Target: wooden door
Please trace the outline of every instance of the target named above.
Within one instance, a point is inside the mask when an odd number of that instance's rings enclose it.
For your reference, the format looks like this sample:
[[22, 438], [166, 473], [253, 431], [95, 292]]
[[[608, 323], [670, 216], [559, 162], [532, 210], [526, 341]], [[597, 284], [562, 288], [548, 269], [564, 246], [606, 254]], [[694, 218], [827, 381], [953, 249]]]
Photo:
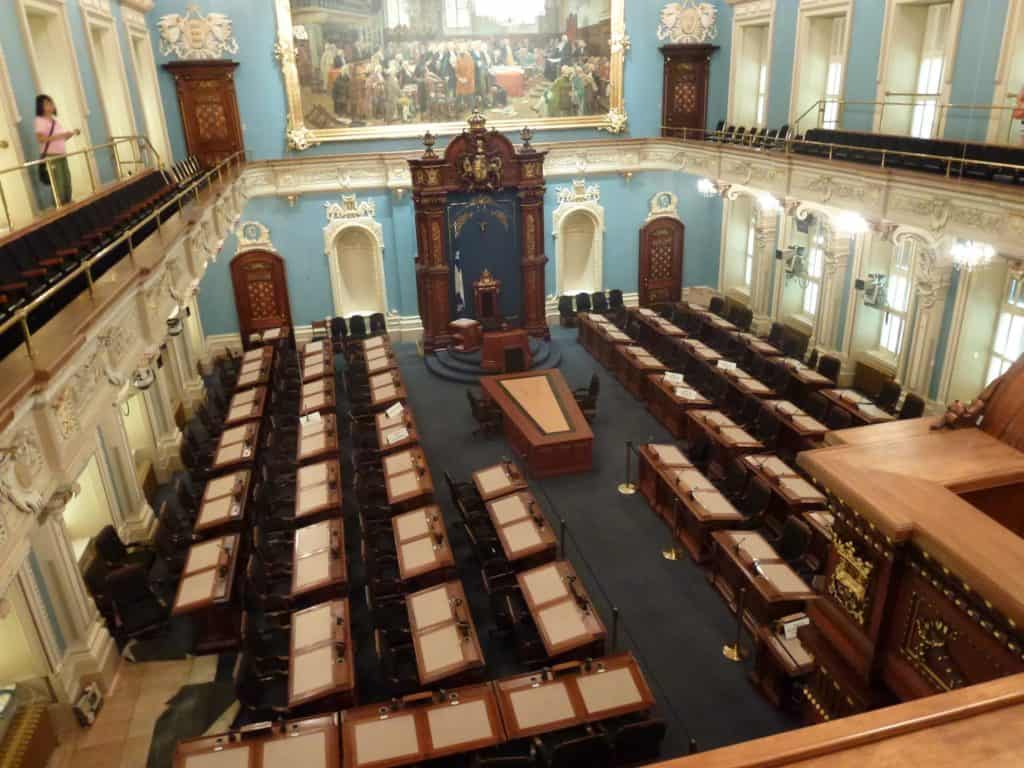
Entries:
[[230, 267], [240, 331], [244, 347], [248, 345], [248, 339], [252, 333], [272, 328], [278, 328], [292, 323], [284, 260], [277, 254], [269, 251], [256, 250], [241, 253], [231, 261]]
[[672, 301], [678, 301], [681, 297], [684, 242], [684, 225], [677, 219], [668, 216], [653, 218], [640, 229], [639, 278], [639, 304], [643, 306]]
[[188, 153], [197, 156], [204, 167], [211, 167], [244, 147], [234, 80], [234, 69], [238, 66], [237, 62], [219, 60], [174, 62], [163, 65], [174, 77]]
[[[660, 49], [664, 57], [662, 121], [662, 135], [700, 139], [707, 123], [707, 106], [710, 57], [717, 49], [717, 45], [666, 45]], [[691, 131], [697, 129], [697, 135], [683, 130]]]

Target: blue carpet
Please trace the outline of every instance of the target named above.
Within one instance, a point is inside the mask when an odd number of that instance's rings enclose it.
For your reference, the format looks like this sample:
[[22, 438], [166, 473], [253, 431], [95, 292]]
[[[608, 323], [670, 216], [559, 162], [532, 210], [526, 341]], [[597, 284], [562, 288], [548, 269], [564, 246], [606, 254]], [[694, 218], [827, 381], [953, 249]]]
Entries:
[[[672, 442], [672, 438], [620, 384], [575, 341], [575, 330], [552, 328], [553, 339], [561, 355], [560, 368], [570, 387], [585, 386], [595, 371], [601, 380], [598, 416], [594, 423], [594, 469], [590, 473], [534, 480], [530, 484], [554, 527], [564, 518], [569, 531], [566, 548], [608, 628], [612, 627], [612, 606], [619, 610], [619, 649], [630, 649], [640, 660], [669, 727], [663, 751], [665, 757], [683, 755], [692, 737], [702, 751], [783, 731], [800, 724], [768, 703], [747, 680], [747, 664], [728, 663], [720, 650], [734, 636], [735, 620], [700, 569], [690, 561], [665, 561], [659, 553], [671, 544], [670, 532], [639, 495], [619, 496], [615, 487], [624, 478], [625, 440]], [[463, 385], [442, 381], [430, 373], [412, 344], [400, 344], [395, 349], [432, 474], [440, 487], [445, 469], [458, 479], [468, 479], [473, 470], [492, 464], [510, 453], [504, 437], [475, 437]], [[438, 496], [451, 530], [456, 518], [443, 488]], [[472, 606], [478, 624], [488, 611]], [[489, 664], [493, 677], [502, 673]]]

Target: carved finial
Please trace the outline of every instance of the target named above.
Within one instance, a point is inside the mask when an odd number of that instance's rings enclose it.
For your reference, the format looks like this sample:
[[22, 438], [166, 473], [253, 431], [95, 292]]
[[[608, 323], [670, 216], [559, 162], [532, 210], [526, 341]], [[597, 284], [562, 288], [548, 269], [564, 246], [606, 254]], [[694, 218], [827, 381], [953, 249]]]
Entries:
[[486, 122], [486, 118], [476, 107], [467, 120], [471, 132], [476, 133], [482, 132], [485, 130]]
[[425, 150], [423, 157], [425, 159], [432, 159], [437, 157], [437, 156], [433, 149], [436, 140], [433, 134], [428, 130], [424, 135], [422, 140]]
[[532, 129], [527, 124], [520, 130], [520, 136], [522, 140], [522, 151], [529, 151], [533, 149], [530, 143], [534, 134]]

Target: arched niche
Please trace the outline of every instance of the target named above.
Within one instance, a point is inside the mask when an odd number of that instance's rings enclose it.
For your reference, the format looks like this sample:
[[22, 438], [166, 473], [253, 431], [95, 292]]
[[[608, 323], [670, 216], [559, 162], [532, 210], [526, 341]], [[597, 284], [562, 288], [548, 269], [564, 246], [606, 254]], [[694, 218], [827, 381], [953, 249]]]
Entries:
[[375, 205], [370, 201], [357, 202], [355, 194], [342, 196], [342, 204], [330, 204], [327, 209], [328, 223], [324, 229], [325, 247], [329, 268], [334, 309], [336, 315], [346, 317], [357, 314], [387, 313], [387, 297], [383, 261], [384, 247], [382, 226], [375, 220]]
[[603, 238], [605, 229], [604, 208], [599, 204], [600, 192], [598, 185], [587, 186], [584, 180], [575, 180], [571, 188], [562, 189], [559, 193], [559, 205], [553, 213], [553, 236], [555, 240], [556, 264], [556, 289], [557, 295], [599, 291], [603, 288]]

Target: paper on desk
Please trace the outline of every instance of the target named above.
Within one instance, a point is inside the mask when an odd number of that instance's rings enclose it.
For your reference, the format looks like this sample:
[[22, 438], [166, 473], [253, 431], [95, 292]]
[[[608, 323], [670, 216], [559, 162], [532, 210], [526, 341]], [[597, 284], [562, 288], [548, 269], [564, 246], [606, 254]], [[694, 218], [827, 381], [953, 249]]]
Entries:
[[385, 410], [385, 415], [389, 418], [387, 419], [392, 419], [396, 417], [404, 411], [404, 406], [402, 402], [397, 402]]
[[393, 445], [406, 439], [409, 437], [409, 431], [405, 428], [401, 428], [392, 432], [387, 436], [386, 441], [388, 445]]
[[684, 380], [682, 374], [675, 372], [664, 372], [664, 381], [674, 384], [681, 384]]

